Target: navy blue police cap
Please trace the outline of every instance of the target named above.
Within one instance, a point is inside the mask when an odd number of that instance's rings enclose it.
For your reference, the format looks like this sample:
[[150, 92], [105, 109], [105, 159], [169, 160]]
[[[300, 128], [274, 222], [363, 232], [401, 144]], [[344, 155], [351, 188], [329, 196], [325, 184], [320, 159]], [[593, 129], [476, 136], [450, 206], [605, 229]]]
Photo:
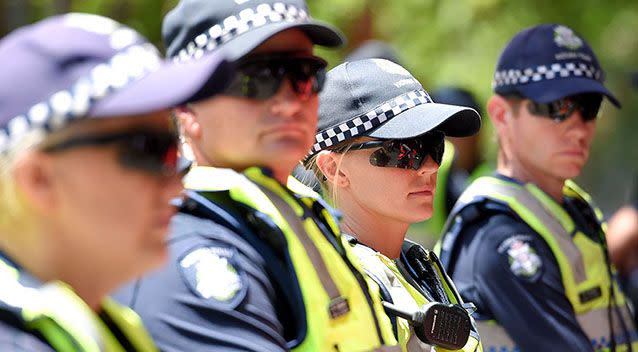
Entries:
[[301, 29], [316, 44], [328, 47], [337, 47], [342, 45], [345, 40], [342, 34], [335, 28], [328, 24], [310, 18], [305, 0], [180, 0], [176, 7], [169, 12], [163, 20], [162, 33], [168, 56], [178, 61], [183, 61], [201, 57], [207, 52], [223, 47], [226, 55], [233, 61], [243, 57], [272, 36], [289, 29]]
[[569, 96], [584, 93], [599, 93], [605, 96], [616, 106], [620, 108], [620, 102], [604, 85], [605, 74], [595, 54], [589, 44], [570, 28], [559, 24], [542, 24], [523, 30], [514, 36], [502, 52], [497, 64], [492, 85], [495, 93], [505, 95], [512, 93], [518, 93], [533, 101], [540, 103], [546, 103]]
[[211, 55], [205, 59], [182, 64], [163, 61], [156, 48], [135, 31], [108, 18], [90, 14], [72, 13], [48, 18], [37, 23], [15, 30], [0, 41], [0, 138], [0, 151], [5, 151], [28, 132], [35, 129], [45, 132], [55, 131], [78, 119], [111, 117], [143, 114], [172, 107], [189, 101], [204, 89], [210, 95], [223, 90], [232, 73], [232, 66], [219, 55]]

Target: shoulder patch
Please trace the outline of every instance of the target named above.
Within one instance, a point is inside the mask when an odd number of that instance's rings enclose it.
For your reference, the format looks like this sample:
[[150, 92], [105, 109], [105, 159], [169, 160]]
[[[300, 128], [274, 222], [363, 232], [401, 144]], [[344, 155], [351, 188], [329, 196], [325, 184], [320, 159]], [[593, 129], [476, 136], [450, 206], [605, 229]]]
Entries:
[[245, 274], [237, 264], [237, 250], [225, 247], [198, 247], [185, 254], [179, 261], [179, 269], [188, 287], [197, 295], [207, 300], [211, 300], [226, 305], [235, 306], [242, 301], [247, 291]]
[[542, 262], [540, 257], [537, 253], [532, 244], [531, 236], [527, 235], [514, 235], [502, 241], [498, 248], [498, 252], [504, 256], [506, 255], [510, 270], [516, 276], [530, 281], [534, 281], [540, 277], [542, 266]]

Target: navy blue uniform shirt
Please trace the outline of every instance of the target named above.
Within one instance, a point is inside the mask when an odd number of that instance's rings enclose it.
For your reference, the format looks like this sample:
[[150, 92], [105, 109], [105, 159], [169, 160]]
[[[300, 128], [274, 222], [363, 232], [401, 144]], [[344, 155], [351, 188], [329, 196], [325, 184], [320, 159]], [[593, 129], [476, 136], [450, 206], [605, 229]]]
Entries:
[[266, 264], [261, 254], [230, 229], [212, 221], [184, 213], [179, 213], [172, 219], [169, 243], [170, 257], [166, 266], [121, 289], [115, 296], [118, 301], [133, 308], [142, 318], [146, 327], [161, 350], [165, 352], [191, 351], [286, 351], [286, 342], [283, 337], [283, 331], [273, 303], [276, 299], [275, 291], [266, 271]]
[[[456, 244], [450, 257], [450, 274], [464, 300], [472, 302], [477, 306], [477, 319], [494, 319], [500, 323], [522, 351], [593, 351], [592, 344], [580, 327], [572, 307], [565, 294], [560, 272], [556, 259], [548, 245], [539, 234], [511, 213], [505, 211], [491, 213], [461, 230]], [[517, 181], [500, 175], [496, 176], [509, 181]], [[571, 207], [564, 207], [574, 217]], [[579, 219], [574, 219], [579, 227]], [[490, 347], [485, 344], [486, 352]]]

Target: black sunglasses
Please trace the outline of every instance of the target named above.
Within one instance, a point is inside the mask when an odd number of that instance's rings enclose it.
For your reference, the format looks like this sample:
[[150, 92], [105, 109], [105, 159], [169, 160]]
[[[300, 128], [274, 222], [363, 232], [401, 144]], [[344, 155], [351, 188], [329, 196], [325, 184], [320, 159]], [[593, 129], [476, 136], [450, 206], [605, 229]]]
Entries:
[[579, 110], [584, 121], [593, 121], [597, 116], [602, 103], [603, 96], [596, 93], [585, 93], [567, 97], [548, 103], [543, 104], [531, 101], [527, 105], [528, 111], [532, 114], [538, 116], [551, 118], [557, 122], [562, 122], [569, 118], [575, 112]]
[[238, 64], [237, 71], [230, 84], [223, 94], [260, 100], [266, 100], [276, 95], [285, 78], [289, 80], [293, 89], [299, 97], [305, 100], [320, 92], [325, 82], [325, 69], [327, 65], [326, 61], [318, 57], [312, 56], [268, 55], [245, 58]]
[[408, 139], [381, 140], [357, 143], [350, 146], [350, 150], [359, 150], [364, 149], [379, 148], [370, 155], [369, 161], [371, 165], [381, 167], [394, 167], [398, 168], [418, 170], [430, 155], [439, 166], [442, 160], [445, 148], [444, 139], [444, 133], [437, 131], [430, 131], [420, 136]]
[[121, 166], [130, 169], [143, 171], [152, 174], [168, 176], [173, 175], [177, 173], [178, 146], [178, 139], [175, 133], [154, 131], [137, 131], [116, 132], [107, 134], [84, 135], [71, 138], [56, 144], [44, 146], [42, 150], [48, 153], [54, 153], [77, 147], [88, 146], [95, 146], [113, 144], [118, 145], [118, 160]]

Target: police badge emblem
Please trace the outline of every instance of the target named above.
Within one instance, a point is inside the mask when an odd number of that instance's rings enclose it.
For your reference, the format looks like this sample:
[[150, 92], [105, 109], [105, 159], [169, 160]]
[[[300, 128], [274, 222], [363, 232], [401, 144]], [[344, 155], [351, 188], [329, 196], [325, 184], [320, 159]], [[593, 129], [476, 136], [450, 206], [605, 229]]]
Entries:
[[560, 47], [564, 47], [573, 50], [575, 50], [583, 46], [583, 42], [570, 28], [563, 26], [559, 25], [554, 28], [554, 42]]
[[535, 277], [539, 272], [542, 265], [540, 258], [530, 244], [521, 240], [513, 240], [509, 245], [507, 250], [509, 265], [510, 263], [510, 270], [517, 276], [531, 279]]
[[243, 278], [243, 274], [237, 268], [235, 261], [236, 251], [229, 248], [219, 247], [201, 247], [191, 251], [182, 258], [179, 263], [184, 278], [190, 289], [200, 296], [205, 299], [211, 299], [224, 304], [232, 304], [241, 300], [246, 291]]

